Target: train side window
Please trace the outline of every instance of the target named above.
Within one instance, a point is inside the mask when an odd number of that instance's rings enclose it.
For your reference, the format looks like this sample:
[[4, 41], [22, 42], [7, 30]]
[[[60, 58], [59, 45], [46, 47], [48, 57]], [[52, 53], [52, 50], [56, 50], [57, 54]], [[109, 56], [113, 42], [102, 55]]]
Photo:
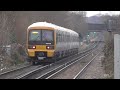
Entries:
[[63, 41], [64, 36], [63, 38], [63, 32], [62, 35], [62, 43]]
[[70, 36], [68, 32], [68, 40], [67, 38], [68, 42], [70, 42]]
[[76, 35], [75, 38], [75, 42], [77, 42], [76, 39]]
[[59, 34], [59, 42], [61, 42], [61, 34]]
[[74, 37], [73, 34], [71, 37], [72, 42], [75, 42], [73, 41]]
[[74, 41], [74, 35], [71, 37], [73, 37], [72, 40], [73, 43]]
[[68, 42], [67, 39], [67, 33], [66, 36], [66, 42]]
[[64, 32], [62, 32], [62, 42], [64, 42]]
[[71, 34], [69, 32], [69, 41], [72, 42]]
[[68, 37], [68, 35], [66, 35], [66, 41], [69, 42]]
[[59, 39], [58, 33], [56, 33], [56, 45], [58, 43], [58, 39]]
[[71, 38], [71, 42], [73, 42], [73, 36], [71, 34], [70, 40]]
[[63, 34], [63, 42], [65, 42], [65, 31]]
[[67, 37], [67, 33], [66, 36], [66, 42], [68, 42]]
[[61, 40], [61, 42], [64, 40], [62, 39], [63, 37], [62, 31], [60, 34]]
[[63, 32], [62, 34], [62, 43], [63, 41]]
[[60, 42], [60, 34], [58, 34], [58, 42]]
[[75, 35], [74, 37], [74, 42], [76, 42]]
[[65, 35], [65, 39], [64, 37], [66, 43], [66, 33]]
[[61, 32], [61, 42], [63, 42], [63, 34]]

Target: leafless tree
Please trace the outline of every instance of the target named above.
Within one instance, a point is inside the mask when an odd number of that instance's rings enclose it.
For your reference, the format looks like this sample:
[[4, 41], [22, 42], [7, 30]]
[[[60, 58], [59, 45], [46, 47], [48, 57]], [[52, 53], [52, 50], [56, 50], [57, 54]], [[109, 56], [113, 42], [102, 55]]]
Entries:
[[76, 11], [74, 12], [69, 12], [67, 20], [68, 24], [68, 28], [69, 27], [73, 30], [79, 33], [82, 38], [86, 33], [88, 29], [88, 27], [86, 21], [86, 13], [83, 11]]
[[[51, 23], [67, 28], [74, 30], [78, 32], [82, 35], [87, 29], [86, 30], [85, 13], [83, 12], [77, 12], [76, 14], [74, 13], [69, 13], [69, 11], [0, 11], [0, 60], [1, 59], [8, 62], [9, 61], [13, 62], [18, 59], [23, 59], [19, 51], [21, 47], [24, 52], [26, 43], [26, 39], [27, 27], [31, 24], [37, 22], [41, 22], [45, 21]], [[3, 48], [9, 45], [11, 45], [11, 57], [8, 55], [3, 55], [5, 51], [5, 54], [7, 54], [6, 51], [3, 50], [7, 48]], [[4, 58], [2, 57], [1, 56], [4, 56]], [[7, 65], [6, 63], [5, 65]]]

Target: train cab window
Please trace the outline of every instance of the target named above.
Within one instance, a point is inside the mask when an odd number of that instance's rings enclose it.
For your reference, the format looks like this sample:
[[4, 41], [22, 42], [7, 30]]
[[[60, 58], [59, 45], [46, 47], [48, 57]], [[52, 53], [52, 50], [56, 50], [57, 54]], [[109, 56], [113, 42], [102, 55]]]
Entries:
[[42, 41], [53, 41], [54, 34], [52, 30], [42, 30]]
[[36, 30], [32, 31], [30, 31], [29, 34], [29, 41], [41, 41], [41, 31], [36, 31], [38, 30], [34, 31]]

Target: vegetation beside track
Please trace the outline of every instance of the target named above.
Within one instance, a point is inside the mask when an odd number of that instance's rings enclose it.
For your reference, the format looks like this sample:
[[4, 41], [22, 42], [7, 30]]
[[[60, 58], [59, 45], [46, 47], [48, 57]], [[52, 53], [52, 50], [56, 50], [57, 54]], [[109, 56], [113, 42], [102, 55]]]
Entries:
[[113, 38], [110, 42], [110, 40], [106, 40], [105, 43], [103, 50], [104, 54], [104, 58], [102, 60], [102, 64], [104, 68], [105, 74], [105, 79], [113, 79], [114, 77], [114, 40]]

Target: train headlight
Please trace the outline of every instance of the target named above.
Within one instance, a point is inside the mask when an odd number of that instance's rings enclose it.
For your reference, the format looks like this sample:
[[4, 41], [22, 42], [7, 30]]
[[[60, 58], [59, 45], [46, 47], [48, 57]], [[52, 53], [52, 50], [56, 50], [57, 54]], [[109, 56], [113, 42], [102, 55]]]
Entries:
[[54, 46], [46, 46], [46, 49], [54, 49]]
[[36, 49], [36, 46], [28, 46], [29, 49]]

